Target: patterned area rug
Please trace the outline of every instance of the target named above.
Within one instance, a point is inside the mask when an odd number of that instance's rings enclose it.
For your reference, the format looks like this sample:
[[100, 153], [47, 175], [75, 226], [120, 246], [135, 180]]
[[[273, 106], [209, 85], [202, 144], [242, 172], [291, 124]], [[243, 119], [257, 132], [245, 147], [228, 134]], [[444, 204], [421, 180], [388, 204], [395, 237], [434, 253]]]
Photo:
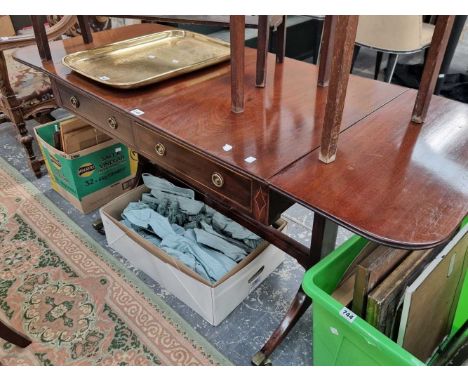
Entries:
[[230, 363], [136, 277], [86, 234], [19, 173], [0, 157], [0, 318], [31, 338], [34, 342], [25, 349], [21, 349], [0, 339], [0, 362], [4, 365], [201, 365], [228, 364]]

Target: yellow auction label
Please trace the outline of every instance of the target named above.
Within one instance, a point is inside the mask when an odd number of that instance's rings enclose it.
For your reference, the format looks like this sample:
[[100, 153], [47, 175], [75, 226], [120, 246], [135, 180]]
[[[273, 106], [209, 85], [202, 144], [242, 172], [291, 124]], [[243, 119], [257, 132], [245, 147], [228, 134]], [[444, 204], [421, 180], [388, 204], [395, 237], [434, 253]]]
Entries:
[[82, 165], [81, 165], [79, 169], [78, 170], [78, 175], [81, 177], [88, 177], [92, 175], [96, 168], [94, 164], [90, 163], [86, 163]]

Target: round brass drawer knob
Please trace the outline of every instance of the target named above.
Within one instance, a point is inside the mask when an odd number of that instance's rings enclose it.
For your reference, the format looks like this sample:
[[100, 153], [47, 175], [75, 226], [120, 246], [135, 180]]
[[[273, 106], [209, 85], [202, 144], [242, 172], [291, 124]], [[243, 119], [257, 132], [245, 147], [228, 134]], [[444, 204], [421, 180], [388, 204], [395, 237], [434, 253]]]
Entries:
[[216, 172], [214, 172], [211, 177], [213, 185], [219, 188], [221, 188], [224, 184], [224, 179], [222, 175]]
[[114, 116], [113, 118], [112, 116], [110, 117], [108, 117], [107, 122], [110, 128], [115, 130], [116, 128], [117, 130], [118, 124], [118, 123]]
[[156, 153], [160, 156], [164, 156], [166, 152], [166, 150], [165, 146], [161, 143], [157, 143], [155, 147], [155, 149]]
[[80, 103], [77, 97], [73, 96], [70, 97], [70, 101], [71, 105], [75, 108], [78, 108], [80, 105]]

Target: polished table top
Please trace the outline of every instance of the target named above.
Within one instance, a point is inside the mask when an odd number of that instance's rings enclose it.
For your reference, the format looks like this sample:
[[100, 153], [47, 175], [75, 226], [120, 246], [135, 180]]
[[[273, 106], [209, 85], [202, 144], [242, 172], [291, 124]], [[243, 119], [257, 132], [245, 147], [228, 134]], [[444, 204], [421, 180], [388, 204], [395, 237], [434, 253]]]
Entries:
[[[319, 146], [327, 89], [316, 87], [317, 66], [290, 59], [283, 65], [274, 65], [274, 55], [269, 56], [267, 86], [263, 89], [255, 88], [255, 50], [246, 48], [246, 84], [245, 88], [246, 104], [245, 113], [233, 114], [230, 110], [230, 63], [222, 64], [174, 79], [140, 89], [124, 90], [103, 86], [73, 72], [61, 63], [62, 57], [69, 53], [144, 34], [165, 30], [169, 27], [153, 24], [141, 24], [94, 34], [94, 43], [85, 46], [80, 38], [51, 42], [52, 62], [41, 62], [35, 46], [19, 49], [16, 53], [16, 58], [41, 70], [45, 70], [47, 74], [79, 88], [100, 101], [127, 112], [136, 108], [146, 113], [138, 118], [149, 126], [154, 127], [203, 152], [219, 159], [260, 179], [268, 179], [293, 162]], [[343, 120], [343, 130], [407, 90], [400, 87], [353, 76], [350, 82]], [[256, 162], [247, 163], [244, 159], [249, 156], [256, 157]], [[228, 153], [222, 149], [226, 143], [234, 147]]]
[[425, 124], [421, 125], [410, 122], [416, 91], [410, 90], [345, 131], [340, 136], [336, 161], [327, 165], [318, 161], [318, 150], [313, 151], [270, 179], [271, 185], [289, 195], [302, 204], [312, 206], [317, 211], [332, 219], [349, 225], [363, 235], [391, 245], [414, 247], [433, 247], [446, 239], [468, 212], [468, 105], [438, 97], [433, 97]]
[[[273, 55], [269, 55], [267, 80], [265, 89], [255, 88], [255, 51], [246, 47], [246, 109], [241, 115], [230, 112], [230, 63], [222, 64], [158, 84], [135, 90], [119, 90], [100, 85], [72, 72], [60, 63], [65, 54], [169, 28], [154, 24], [141, 24], [94, 34], [93, 44], [84, 45], [80, 37], [51, 43], [52, 61], [42, 63], [35, 46], [18, 49], [16, 59], [45, 72], [57, 80], [79, 89], [97, 101], [127, 113], [136, 108], [145, 112], [138, 119], [146, 126], [165, 133], [198, 151], [270, 185], [278, 191], [347, 227], [370, 238], [395, 245], [416, 248], [430, 247], [447, 239], [468, 211], [468, 105], [434, 96], [426, 123], [421, 126], [409, 123], [416, 91], [355, 76], [350, 77], [336, 162], [326, 165], [318, 161], [318, 150], [326, 98], [327, 88], [317, 88], [317, 66], [290, 59], [275, 65]], [[244, 161], [248, 157], [257, 158], [252, 164]], [[233, 146], [229, 152], [222, 149], [225, 144]]]

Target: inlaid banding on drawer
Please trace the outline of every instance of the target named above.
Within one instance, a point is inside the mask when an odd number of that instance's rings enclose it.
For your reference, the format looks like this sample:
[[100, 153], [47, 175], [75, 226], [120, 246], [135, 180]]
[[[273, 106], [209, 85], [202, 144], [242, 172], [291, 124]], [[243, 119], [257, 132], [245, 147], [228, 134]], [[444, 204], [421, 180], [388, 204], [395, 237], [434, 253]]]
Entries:
[[131, 146], [134, 147], [134, 141], [131, 123], [131, 119], [123, 114], [118, 112], [111, 108], [102, 105], [101, 103], [95, 102], [89, 97], [76, 90], [69, 89], [59, 85], [57, 89], [59, 93], [61, 106], [62, 106], [78, 116], [102, 129]]
[[251, 211], [252, 179], [237, 173], [177, 143], [171, 139], [163, 136], [135, 122], [134, 127], [135, 141], [139, 152], [150, 158], [160, 166], [172, 172], [184, 180], [192, 184], [196, 187], [202, 187], [211, 191], [222, 197], [234, 202], [249, 211]]

